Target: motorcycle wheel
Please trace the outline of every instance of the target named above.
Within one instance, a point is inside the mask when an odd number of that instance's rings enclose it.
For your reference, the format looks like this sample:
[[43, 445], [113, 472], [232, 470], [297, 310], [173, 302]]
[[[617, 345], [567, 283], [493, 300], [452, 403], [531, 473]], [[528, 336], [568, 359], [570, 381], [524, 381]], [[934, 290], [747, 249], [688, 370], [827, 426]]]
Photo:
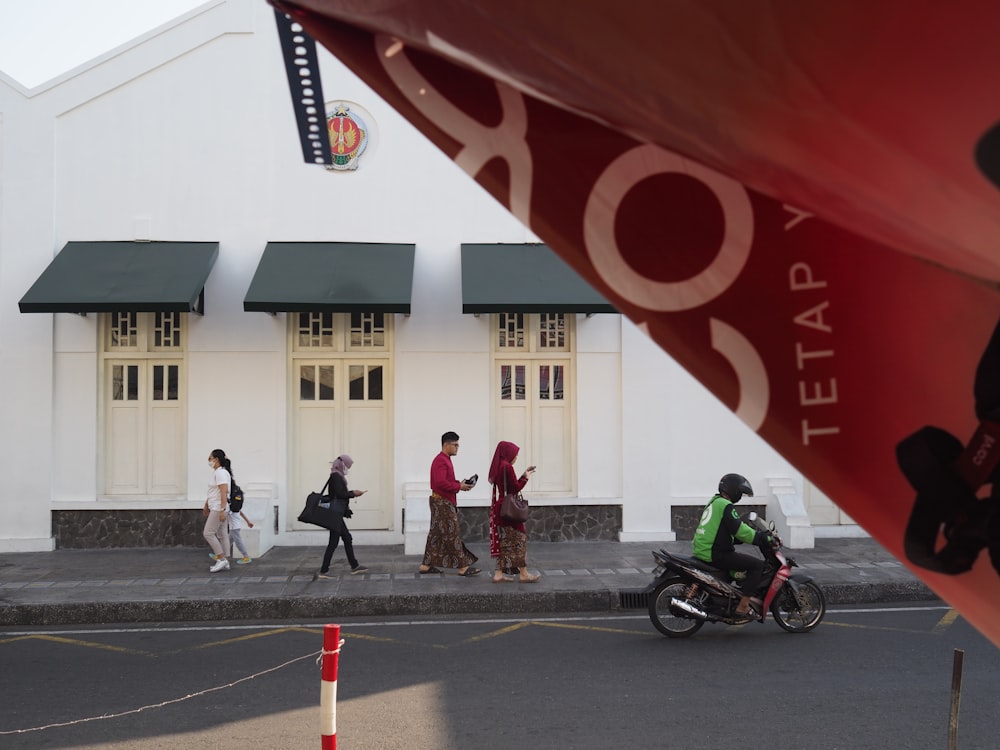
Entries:
[[815, 628], [824, 618], [826, 605], [825, 597], [821, 589], [813, 582], [798, 583], [798, 592], [794, 591], [791, 585], [786, 584], [773, 601], [770, 610], [777, 624], [787, 631], [795, 633], [807, 632]]
[[649, 597], [649, 614], [652, 624], [662, 633], [668, 637], [675, 638], [687, 637], [692, 635], [702, 627], [704, 621], [675, 616], [668, 608], [672, 597], [683, 598], [686, 587], [675, 579], [662, 582]]

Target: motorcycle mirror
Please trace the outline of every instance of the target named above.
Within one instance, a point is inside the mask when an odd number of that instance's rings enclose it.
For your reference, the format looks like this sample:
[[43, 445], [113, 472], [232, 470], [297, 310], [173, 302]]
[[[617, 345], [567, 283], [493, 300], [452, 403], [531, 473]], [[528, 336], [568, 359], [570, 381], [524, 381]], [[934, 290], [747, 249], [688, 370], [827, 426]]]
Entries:
[[774, 533], [776, 529], [776, 525], [774, 521], [772, 519], [768, 524], [770, 533]]

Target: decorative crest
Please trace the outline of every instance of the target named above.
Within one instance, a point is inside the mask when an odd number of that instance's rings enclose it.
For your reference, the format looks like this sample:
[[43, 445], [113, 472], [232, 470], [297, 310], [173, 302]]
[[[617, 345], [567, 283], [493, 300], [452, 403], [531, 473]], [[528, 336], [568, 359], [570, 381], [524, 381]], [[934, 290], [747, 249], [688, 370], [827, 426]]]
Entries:
[[335, 102], [327, 104], [327, 127], [333, 163], [327, 166], [328, 170], [344, 171], [357, 169], [359, 158], [367, 146], [368, 129], [363, 119], [344, 102]]

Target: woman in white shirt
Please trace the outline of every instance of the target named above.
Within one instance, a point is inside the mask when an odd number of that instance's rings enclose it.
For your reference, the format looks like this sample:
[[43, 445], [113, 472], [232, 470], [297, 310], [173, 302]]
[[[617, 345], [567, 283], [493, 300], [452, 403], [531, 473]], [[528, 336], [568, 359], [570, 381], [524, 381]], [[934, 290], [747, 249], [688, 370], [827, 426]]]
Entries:
[[213, 572], [231, 569], [227, 558], [230, 542], [227, 519], [229, 490], [232, 480], [231, 463], [222, 449], [214, 449], [209, 456], [209, 466], [214, 470], [212, 483], [208, 486], [208, 494], [203, 509], [206, 520], [203, 534], [214, 554], [215, 561], [208, 571]]

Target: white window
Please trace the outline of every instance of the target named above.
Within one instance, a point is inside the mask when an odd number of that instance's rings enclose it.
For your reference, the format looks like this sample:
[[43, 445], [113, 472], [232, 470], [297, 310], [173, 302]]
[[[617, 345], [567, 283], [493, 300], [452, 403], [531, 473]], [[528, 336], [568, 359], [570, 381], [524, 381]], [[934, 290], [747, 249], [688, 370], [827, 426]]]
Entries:
[[291, 315], [294, 335], [293, 352], [352, 352], [389, 351], [392, 315], [384, 313], [366, 313], [356, 312], [348, 313], [310, 312]]
[[537, 465], [538, 471], [528, 489], [534, 494], [571, 495], [575, 485], [574, 401], [572, 388], [574, 363], [573, 352], [573, 316], [562, 314], [499, 313], [493, 316], [493, 444], [504, 439], [520, 446], [519, 466]]
[[116, 312], [103, 315], [101, 376], [102, 388], [104, 494], [111, 496], [183, 496], [185, 491], [186, 420], [185, 313], [156, 313]]

